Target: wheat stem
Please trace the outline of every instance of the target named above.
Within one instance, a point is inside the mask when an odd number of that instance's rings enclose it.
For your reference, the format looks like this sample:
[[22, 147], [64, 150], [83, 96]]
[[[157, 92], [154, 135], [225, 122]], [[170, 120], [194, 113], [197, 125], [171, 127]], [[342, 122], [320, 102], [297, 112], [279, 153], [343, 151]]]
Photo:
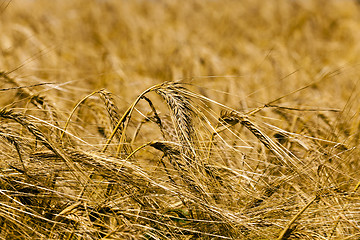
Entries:
[[316, 196], [310, 201], [293, 217], [280, 234], [277, 240], [284, 240], [286, 235], [288, 232], [293, 223], [299, 218], [302, 213], [306, 211], [310, 206], [310, 205], [318, 199], [318, 196]]
[[69, 116], [66, 122], [60, 137], [60, 141], [62, 141], [64, 135], [71, 119], [77, 108], [84, 102], [89, 98], [100, 91], [101, 91], [100, 89], [99, 91], [95, 91], [90, 94], [86, 96], [77, 103], [72, 110], [72, 111]]

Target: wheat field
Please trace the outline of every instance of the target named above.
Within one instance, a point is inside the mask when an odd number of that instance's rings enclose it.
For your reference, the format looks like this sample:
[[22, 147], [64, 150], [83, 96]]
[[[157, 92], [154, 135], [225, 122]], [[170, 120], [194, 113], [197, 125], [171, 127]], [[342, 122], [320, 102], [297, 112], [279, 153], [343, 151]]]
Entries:
[[0, 239], [108, 239], [267, 239], [360, 239], [360, 164], [359, 160], [360, 124], [359, 90], [360, 70], [360, 5], [358, 1], [342, 0], [188, 0], [76, 0], [0, 0]]

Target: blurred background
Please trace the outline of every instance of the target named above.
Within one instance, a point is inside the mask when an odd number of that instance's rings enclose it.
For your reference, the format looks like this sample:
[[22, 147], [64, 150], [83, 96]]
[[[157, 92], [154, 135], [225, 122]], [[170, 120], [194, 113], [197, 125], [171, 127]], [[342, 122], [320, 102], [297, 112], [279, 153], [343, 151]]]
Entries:
[[187, 1], [165, 0], [126, 0], [114, 1], [110, 0], [84, 1], [56, 0], [52, 1], [42, 0], [1, 0], [0, 5], [0, 69], [22, 79], [24, 84], [44, 82], [61, 82], [68, 89], [67, 98], [78, 98], [80, 92], [87, 93], [104, 87], [121, 98], [131, 101], [147, 87], [165, 81], [184, 80], [197, 86], [202, 93], [239, 109], [256, 107], [320, 79], [325, 79], [299, 95], [295, 94], [286, 99], [292, 105], [310, 105], [320, 107], [342, 108], [352, 94], [359, 76], [360, 42], [360, 5], [355, 1], [341, 0], [274, 0], [270, 1], [250, 0], [193, 0]]

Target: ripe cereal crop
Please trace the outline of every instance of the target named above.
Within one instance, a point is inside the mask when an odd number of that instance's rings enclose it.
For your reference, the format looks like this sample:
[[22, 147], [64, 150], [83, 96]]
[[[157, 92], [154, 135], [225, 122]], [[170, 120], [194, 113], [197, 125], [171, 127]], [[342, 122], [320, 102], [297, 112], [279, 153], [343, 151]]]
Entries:
[[360, 53], [360, 3], [354, 0], [272, 0], [268, 1], [252, 0], [95, 0], [89, 1], [52, 0], [0, 0], [0, 239], [207, 239], [320, 239], [360, 239], [360, 111], [359, 107]]

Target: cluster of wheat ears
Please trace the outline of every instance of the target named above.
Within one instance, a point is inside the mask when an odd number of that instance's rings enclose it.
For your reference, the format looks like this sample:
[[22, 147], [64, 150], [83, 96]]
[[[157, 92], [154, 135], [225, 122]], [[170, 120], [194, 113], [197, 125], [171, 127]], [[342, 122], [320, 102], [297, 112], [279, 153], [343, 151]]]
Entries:
[[[29, 102], [26, 108], [5, 107], [0, 110], [1, 124], [0, 130], [2, 155], [7, 157], [2, 162], [0, 181], [1, 191], [0, 221], [2, 238], [63, 239], [190, 239], [194, 238], [211, 239], [271, 239], [312, 238], [344, 236], [350, 239], [359, 237], [359, 185], [355, 176], [357, 164], [352, 156], [355, 148], [340, 142], [319, 138], [313, 130], [311, 120], [305, 121], [299, 117], [292, 118], [287, 108], [273, 107], [278, 98], [245, 114], [190, 90], [191, 84], [176, 82], [165, 82], [149, 88], [140, 94], [124, 113], [120, 113], [112, 94], [104, 89], [92, 93], [79, 100], [67, 117], [56, 108], [52, 102], [34, 90], [42, 85], [23, 86], [14, 78], [3, 72], [0, 79], [14, 86], [1, 91], [17, 91], [18, 97]], [[293, 127], [302, 127], [307, 134], [298, 134], [267, 124], [266, 133], [256, 117], [262, 110], [269, 109]], [[335, 127], [327, 115], [316, 111], [315, 115], [325, 123], [316, 131], [326, 131]], [[218, 106], [210, 108], [211, 104]]]
[[76, 0], [42, 0], [32, 1], [0, 0], [0, 239], [66, 239], [70, 240], [107, 239], [315, 239], [323, 240], [360, 239], [360, 123], [359, 96], [360, 56], [360, 3], [354, 0], [218, 0], [155, 0]]

